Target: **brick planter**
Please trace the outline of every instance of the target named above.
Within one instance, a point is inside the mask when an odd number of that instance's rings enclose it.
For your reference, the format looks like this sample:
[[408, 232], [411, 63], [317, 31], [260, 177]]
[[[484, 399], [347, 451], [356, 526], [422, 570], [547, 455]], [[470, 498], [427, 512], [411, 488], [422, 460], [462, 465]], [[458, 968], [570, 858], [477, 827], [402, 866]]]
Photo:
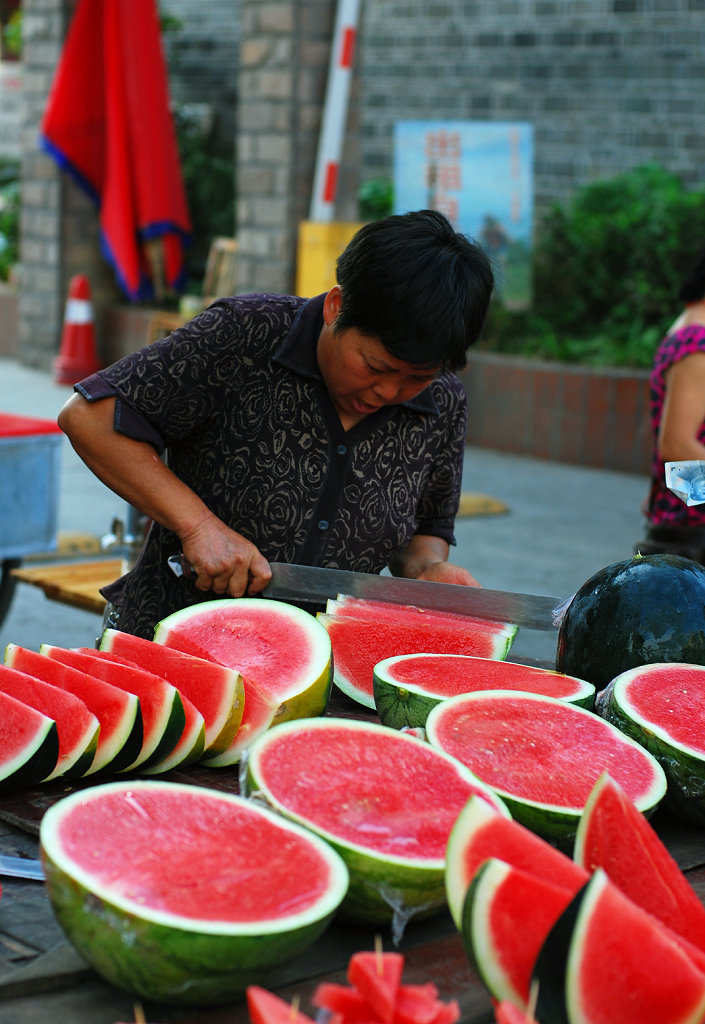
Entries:
[[524, 359], [483, 352], [470, 352], [467, 368], [461, 375], [469, 396], [470, 412], [468, 444], [561, 462], [642, 474], [648, 473], [651, 438], [648, 416], [648, 371], [594, 368]]

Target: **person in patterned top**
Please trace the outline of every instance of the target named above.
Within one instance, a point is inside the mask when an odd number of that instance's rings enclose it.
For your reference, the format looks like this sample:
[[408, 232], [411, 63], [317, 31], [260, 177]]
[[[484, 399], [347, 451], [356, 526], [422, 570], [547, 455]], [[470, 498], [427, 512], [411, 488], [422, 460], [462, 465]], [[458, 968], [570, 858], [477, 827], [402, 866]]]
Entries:
[[[271, 577], [270, 560], [378, 573], [387, 566], [394, 575], [477, 586], [473, 575], [448, 560], [459, 501], [467, 419], [467, 394], [454, 372], [466, 364], [466, 351], [479, 337], [494, 285], [491, 263], [482, 250], [436, 211], [416, 211], [363, 225], [337, 260], [337, 284], [325, 294], [310, 299], [257, 293], [220, 299], [165, 339], [129, 355], [76, 385], [58, 420], [79, 455], [104, 483], [152, 521], [145, 542], [132, 570], [105, 589], [111, 625], [151, 639], [156, 622], [175, 610], [208, 598], [260, 594]], [[178, 553], [193, 567], [195, 579], [175, 578], [166, 561]]]
[[651, 485], [645, 508], [647, 526], [645, 539], [635, 544], [635, 552], [643, 554], [668, 553], [682, 555], [705, 565], [705, 505], [687, 505], [666, 487], [664, 463], [685, 460], [705, 460], [705, 248], [697, 258], [691, 273], [681, 286], [678, 296], [684, 307], [657, 349], [650, 378], [650, 415], [654, 438], [651, 466]]

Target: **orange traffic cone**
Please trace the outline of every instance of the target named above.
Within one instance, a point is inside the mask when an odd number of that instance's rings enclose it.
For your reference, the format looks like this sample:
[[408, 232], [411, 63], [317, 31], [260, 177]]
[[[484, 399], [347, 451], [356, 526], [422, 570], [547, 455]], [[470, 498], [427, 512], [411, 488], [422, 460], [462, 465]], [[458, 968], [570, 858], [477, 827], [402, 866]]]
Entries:
[[65, 313], [59, 353], [53, 364], [55, 382], [61, 384], [73, 384], [101, 368], [96, 351], [93, 311], [90, 286], [88, 279], [85, 275], [76, 275], [71, 279]]

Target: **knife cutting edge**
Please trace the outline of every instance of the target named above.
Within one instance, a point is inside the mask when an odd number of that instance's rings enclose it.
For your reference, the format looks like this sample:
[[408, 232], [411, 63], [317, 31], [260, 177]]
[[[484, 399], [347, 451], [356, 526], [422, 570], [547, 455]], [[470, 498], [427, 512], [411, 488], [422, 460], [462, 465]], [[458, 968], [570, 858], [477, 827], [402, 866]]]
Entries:
[[431, 610], [452, 612], [478, 618], [511, 623], [524, 628], [547, 631], [559, 628], [561, 612], [567, 603], [552, 597], [425, 581], [293, 564], [270, 562], [272, 579], [262, 593], [263, 597], [301, 603], [323, 603], [340, 595], [405, 604]]
[[44, 872], [40, 861], [35, 859], [2, 855], [0, 853], [0, 876], [21, 877], [41, 881], [45, 878]]

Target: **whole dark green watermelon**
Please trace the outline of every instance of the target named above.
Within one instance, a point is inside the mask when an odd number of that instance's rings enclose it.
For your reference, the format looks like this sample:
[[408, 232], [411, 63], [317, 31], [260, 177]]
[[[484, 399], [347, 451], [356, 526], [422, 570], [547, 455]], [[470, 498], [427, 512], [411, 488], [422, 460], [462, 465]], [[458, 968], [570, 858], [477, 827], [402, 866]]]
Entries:
[[681, 662], [705, 664], [705, 568], [692, 560], [674, 555], [656, 554], [624, 560], [605, 567], [585, 582], [571, 600], [559, 628], [556, 667], [559, 671], [587, 680], [600, 690], [621, 672], [639, 665], [657, 662]]

